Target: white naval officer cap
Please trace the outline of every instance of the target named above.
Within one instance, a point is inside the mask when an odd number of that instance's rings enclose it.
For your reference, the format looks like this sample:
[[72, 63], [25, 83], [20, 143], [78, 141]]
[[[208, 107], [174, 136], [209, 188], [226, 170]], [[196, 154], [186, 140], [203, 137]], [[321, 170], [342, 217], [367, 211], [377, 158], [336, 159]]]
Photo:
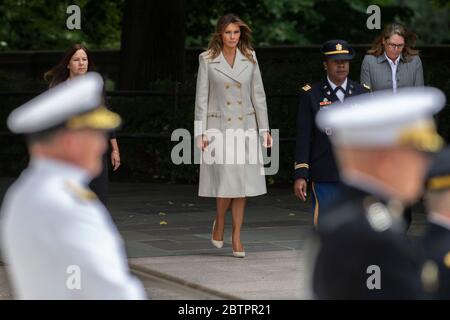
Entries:
[[33, 134], [59, 127], [65, 127], [69, 129], [78, 129], [89, 128], [103, 130], [109, 130], [117, 127], [121, 124], [121, 119], [119, 115], [102, 106], [103, 81], [101, 76], [93, 71], [86, 74], [64, 82], [32, 99], [16, 109], [10, 114], [7, 120], [8, 128], [13, 132], [19, 134]]
[[438, 151], [444, 144], [442, 138], [437, 134], [432, 115], [438, 112], [445, 105], [446, 99], [442, 91], [431, 87], [400, 88], [395, 94], [392, 90], [380, 91], [370, 94], [360, 95], [346, 99], [342, 105], [319, 112], [316, 119], [319, 128], [328, 134], [333, 144], [337, 146], [348, 146], [368, 148], [398, 146], [402, 145], [411, 146], [419, 151], [432, 152]]

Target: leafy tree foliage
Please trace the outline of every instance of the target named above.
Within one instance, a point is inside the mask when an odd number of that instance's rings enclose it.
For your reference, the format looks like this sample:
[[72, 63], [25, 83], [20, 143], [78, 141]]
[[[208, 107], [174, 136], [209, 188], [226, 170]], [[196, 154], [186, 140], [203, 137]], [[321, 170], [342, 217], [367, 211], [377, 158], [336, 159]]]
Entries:
[[[0, 5], [0, 50], [60, 49], [76, 42], [84, 42], [92, 48], [117, 48], [120, 43], [120, 35], [123, 0], [79, 0], [75, 1], [65, 0], [1, 0]], [[80, 6], [81, 12], [81, 30], [69, 30], [66, 26], [66, 21], [69, 16], [66, 12], [68, 6], [73, 4]]]
[[[370, 4], [380, 5], [382, 24], [394, 21], [403, 22], [419, 35], [420, 44], [450, 44], [449, 20], [450, 4], [449, 0], [434, 0], [430, 1], [416, 0], [340, 0], [229, 0], [225, 1], [209, 0], [188, 0], [186, 4], [186, 46], [205, 47], [219, 17], [227, 12], [233, 12], [241, 16], [254, 30], [254, 38], [256, 46], [281, 45], [317, 44], [331, 38], [344, 38], [353, 43], [370, 43], [380, 30], [367, 30], [366, 23], [368, 16], [366, 9]], [[77, 41], [85, 42], [90, 48], [119, 48], [121, 34], [124, 0], [1, 0], [0, 5], [0, 50], [47, 49], [59, 49]], [[78, 4], [82, 11], [82, 29], [71, 31], [66, 28], [67, 8], [71, 4]], [[172, 17], [160, 16], [161, 24]]]
[[217, 18], [226, 13], [231, 12], [238, 14], [253, 28], [255, 44], [260, 46], [269, 45], [281, 45], [319, 44], [331, 38], [342, 38], [347, 39], [352, 43], [369, 43], [379, 34], [379, 30], [367, 30], [366, 21], [369, 16], [366, 12], [368, 5], [377, 4], [381, 9], [381, 21], [382, 25], [395, 21], [402, 22], [419, 34], [421, 42], [427, 44], [450, 43], [450, 34], [448, 29], [449, 7], [449, 2], [444, 0], [430, 1], [412, 0], [408, 1], [396, 0], [343, 0], [339, 1], [331, 0], [247, 0], [245, 1], [215, 1], [211, 4], [206, 5], [204, 1], [190, 1], [187, 14], [187, 46], [207, 46], [209, 34], [213, 31]]

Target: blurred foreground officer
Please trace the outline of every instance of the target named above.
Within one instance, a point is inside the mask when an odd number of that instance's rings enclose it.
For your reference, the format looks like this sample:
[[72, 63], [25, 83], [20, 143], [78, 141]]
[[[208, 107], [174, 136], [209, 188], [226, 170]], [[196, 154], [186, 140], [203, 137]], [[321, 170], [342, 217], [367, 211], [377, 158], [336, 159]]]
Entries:
[[447, 148], [436, 156], [433, 162], [427, 178], [426, 187], [427, 187], [426, 200], [429, 224], [426, 232], [422, 240], [422, 242], [427, 260], [422, 271], [422, 280], [427, 290], [432, 294], [432, 298], [450, 300], [450, 148]]
[[2, 245], [14, 294], [18, 299], [138, 299], [145, 298], [143, 286], [130, 274], [122, 241], [106, 209], [87, 186], [90, 180], [98, 174], [102, 167], [102, 156], [107, 146], [106, 131], [117, 127], [121, 121], [118, 115], [100, 106], [103, 82], [98, 74], [90, 73], [51, 89], [12, 112], [8, 119], [8, 126], [14, 133], [26, 135], [31, 158], [29, 166], [7, 192], [2, 208]]
[[348, 79], [350, 61], [354, 58], [354, 50], [343, 40], [331, 40], [324, 43], [321, 50], [324, 58], [323, 66], [327, 74], [323, 80], [311, 86], [307, 84], [301, 88], [301, 96], [297, 119], [297, 126], [295, 160], [295, 175], [294, 192], [299, 199], [306, 201], [307, 187], [307, 181], [312, 181], [312, 204], [314, 215], [314, 223], [316, 227], [320, 226], [322, 209], [335, 199], [339, 191], [339, 176], [333, 153], [332, 147], [328, 137], [329, 132], [323, 132], [317, 128], [315, 121], [316, 114], [321, 110], [332, 109], [339, 105], [349, 97], [368, 92], [368, 89], [356, 82]]
[[342, 180], [347, 188], [330, 208], [333, 214], [327, 214], [318, 232], [319, 244], [314, 268], [313, 289], [318, 299], [414, 299], [423, 297], [423, 288], [420, 280], [421, 262], [416, 251], [411, 246], [404, 232], [403, 207], [417, 200], [421, 195], [424, 177], [429, 163], [429, 154], [441, 148], [443, 141], [436, 132], [432, 117], [445, 103], [445, 97], [440, 90], [432, 88], [399, 90], [396, 96], [391, 92], [381, 92], [349, 99], [342, 107], [321, 112], [317, 115], [317, 124], [324, 130], [331, 130], [331, 138], [337, 158]]

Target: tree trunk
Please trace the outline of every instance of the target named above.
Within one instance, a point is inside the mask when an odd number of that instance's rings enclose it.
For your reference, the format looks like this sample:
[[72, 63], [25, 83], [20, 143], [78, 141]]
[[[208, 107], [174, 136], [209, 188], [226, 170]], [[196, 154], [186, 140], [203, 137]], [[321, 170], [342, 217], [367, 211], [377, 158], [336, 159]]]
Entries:
[[125, 0], [122, 30], [121, 45], [120, 78], [119, 89], [139, 90], [148, 89], [150, 81], [168, 79], [175, 81], [182, 81], [184, 72], [185, 24], [185, 0]]

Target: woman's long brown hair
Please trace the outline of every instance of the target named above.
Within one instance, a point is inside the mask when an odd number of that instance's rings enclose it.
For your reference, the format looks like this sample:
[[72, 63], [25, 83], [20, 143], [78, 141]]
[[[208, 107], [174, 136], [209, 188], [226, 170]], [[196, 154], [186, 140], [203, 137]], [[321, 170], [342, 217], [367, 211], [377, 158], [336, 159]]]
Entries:
[[415, 46], [417, 37], [414, 33], [409, 31], [402, 25], [398, 23], [391, 23], [386, 26], [380, 35], [376, 38], [372, 44], [371, 49], [368, 50], [367, 53], [375, 56], [379, 56], [384, 53], [383, 38], [385, 41], [395, 34], [400, 36], [404, 38], [405, 45], [402, 51], [403, 56], [407, 62], [411, 61], [412, 57], [419, 54], [419, 51], [411, 48]]
[[249, 26], [241, 19], [237, 15], [229, 13], [220, 18], [217, 23], [215, 32], [211, 36], [208, 47], [209, 57], [210, 59], [214, 59], [221, 53], [223, 46], [222, 38], [222, 34], [227, 26], [232, 23], [238, 25], [240, 29], [240, 38], [239, 42], [237, 46], [244, 56], [254, 63], [257, 63], [253, 57], [252, 52], [253, 48], [251, 44], [251, 30]]
[[88, 72], [93, 70], [94, 68], [93, 62], [91, 60], [87, 48], [82, 44], [76, 43], [69, 48], [65, 53], [61, 61], [54, 67], [48, 71], [44, 75], [44, 80], [48, 83], [50, 88], [55, 86], [68, 79], [70, 75], [70, 72], [67, 66], [69, 65], [70, 60], [75, 53], [79, 50], [84, 50], [88, 58]]

